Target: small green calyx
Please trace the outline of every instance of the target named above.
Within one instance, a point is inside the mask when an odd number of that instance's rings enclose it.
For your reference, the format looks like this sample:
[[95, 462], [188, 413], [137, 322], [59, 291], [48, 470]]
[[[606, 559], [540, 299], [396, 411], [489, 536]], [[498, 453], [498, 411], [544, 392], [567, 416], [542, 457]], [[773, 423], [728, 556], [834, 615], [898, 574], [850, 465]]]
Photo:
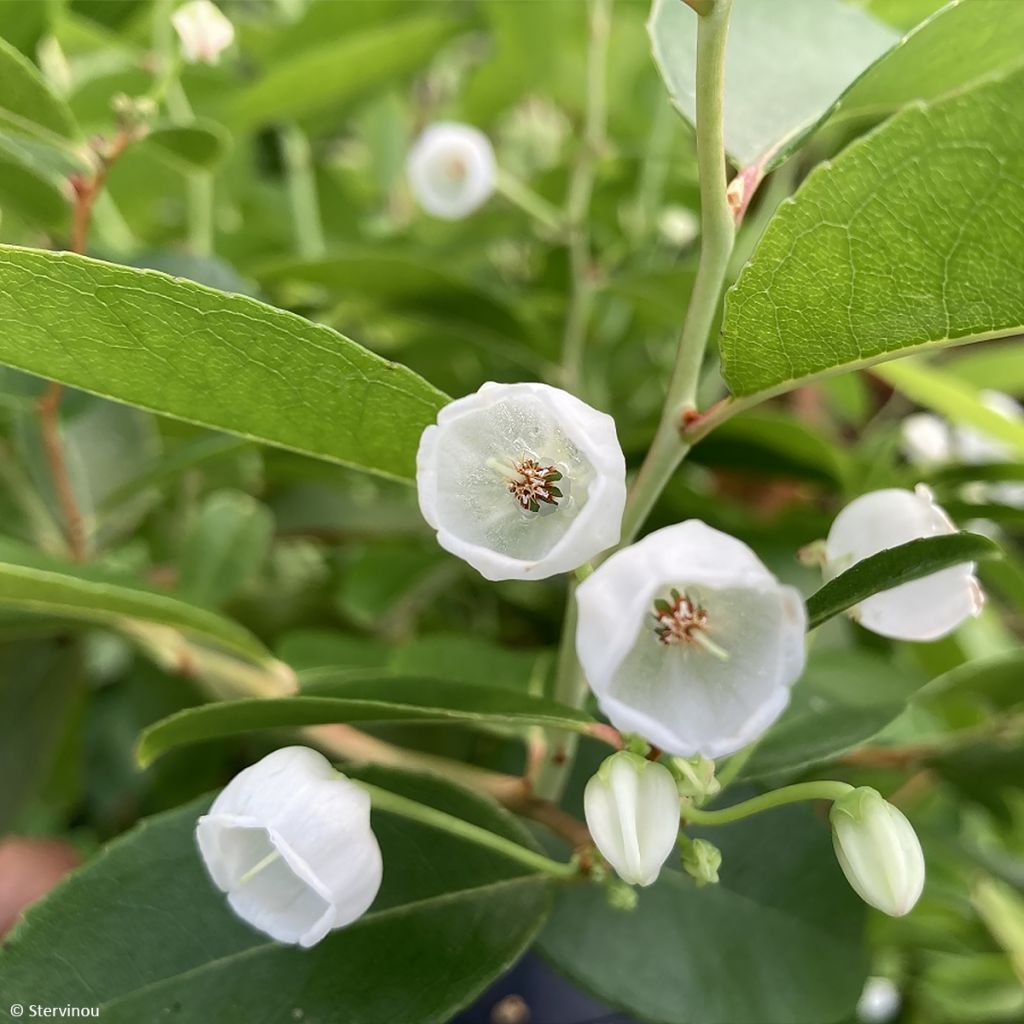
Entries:
[[695, 881], [698, 888], [719, 883], [719, 871], [722, 861], [721, 851], [712, 843], [703, 839], [691, 839], [682, 835], [680, 838], [682, 867]]
[[627, 912], [635, 910], [638, 902], [638, 895], [633, 887], [617, 879], [611, 879], [606, 886], [606, 896], [609, 906], [614, 909]]
[[676, 757], [671, 758], [669, 765], [677, 781], [680, 796], [690, 799], [699, 806], [721, 792], [721, 785], [715, 776], [716, 768], [714, 761], [699, 755], [690, 758]]
[[878, 791], [870, 787], [858, 787], [834, 800], [830, 812], [830, 819], [834, 822], [836, 817], [842, 815], [851, 819], [858, 824], [862, 823], [871, 809], [879, 804], [886, 804], [885, 800]]

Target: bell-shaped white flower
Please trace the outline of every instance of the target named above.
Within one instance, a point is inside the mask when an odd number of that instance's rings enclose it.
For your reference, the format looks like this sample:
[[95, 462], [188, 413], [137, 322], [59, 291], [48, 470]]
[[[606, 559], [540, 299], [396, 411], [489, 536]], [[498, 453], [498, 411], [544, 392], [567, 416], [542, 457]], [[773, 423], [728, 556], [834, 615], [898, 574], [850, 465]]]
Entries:
[[693, 519], [655, 532], [613, 555], [577, 588], [579, 617], [575, 647], [587, 679], [606, 715], [621, 732], [634, 732], [671, 754], [717, 757], [737, 751], [761, 735], [788, 704], [790, 686], [801, 674], [805, 661], [806, 610], [796, 589], [781, 584], [744, 543]]
[[235, 35], [234, 26], [215, 4], [207, 0], [190, 0], [172, 14], [171, 20], [180, 40], [183, 59], [189, 63], [218, 64], [221, 53], [231, 45]]
[[[926, 487], [920, 486], [913, 491], [901, 489], [883, 489], [860, 496], [842, 510], [833, 523], [825, 544], [825, 575], [830, 579], [858, 562], [881, 551], [916, 539], [953, 533], [957, 529]], [[949, 633], [970, 617], [979, 613], [983, 605], [983, 596], [975, 576], [973, 563], [964, 563], [878, 593], [860, 603], [850, 613], [860, 624], [871, 631], [890, 638], [917, 641], [935, 640]]]
[[633, 753], [621, 751], [606, 759], [596, 774], [588, 781], [584, 794], [585, 818], [592, 837], [598, 849], [623, 881], [634, 885], [649, 886], [656, 880], [664, 863], [675, 846], [680, 826], [680, 802], [675, 780], [667, 768]]
[[412, 146], [407, 161], [407, 173], [415, 196], [422, 209], [436, 217], [449, 220], [462, 219], [483, 205], [495, 190], [496, 160], [492, 145], [486, 135], [470, 125], [451, 122], [438, 122], [427, 127]]
[[538, 579], [573, 570], [618, 542], [625, 499], [625, 463], [612, 419], [564, 391], [541, 383], [485, 384], [475, 393], [448, 404], [422, 435], [417, 458], [417, 483], [420, 509], [444, 548], [467, 561], [488, 580]]
[[898, 917], [907, 914], [918, 901], [924, 885], [925, 867], [923, 853], [915, 831], [901, 811], [887, 801], [874, 789], [863, 787], [851, 791], [833, 803], [830, 814], [834, 847], [838, 861], [851, 886], [866, 903], [891, 916]]
[[196, 836], [201, 855], [215, 884], [228, 895], [229, 906], [246, 922], [280, 942], [310, 947], [321, 941], [332, 930], [346, 926], [364, 914], [375, 898], [382, 880], [382, 857], [370, 824], [370, 797], [365, 790], [336, 771], [321, 754], [303, 746], [276, 750], [235, 777], [216, 798], [208, 813], [197, 820]]

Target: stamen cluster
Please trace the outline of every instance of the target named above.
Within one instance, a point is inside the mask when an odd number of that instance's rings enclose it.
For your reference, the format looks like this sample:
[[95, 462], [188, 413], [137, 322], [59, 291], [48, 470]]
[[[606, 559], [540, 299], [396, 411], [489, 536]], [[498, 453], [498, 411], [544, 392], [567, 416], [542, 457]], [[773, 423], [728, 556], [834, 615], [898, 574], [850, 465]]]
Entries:
[[707, 611], [687, 594], [682, 594], [674, 587], [670, 592], [672, 602], [659, 598], [654, 600], [655, 633], [660, 643], [667, 646], [694, 642], [695, 634], [707, 628]]
[[555, 506], [563, 496], [562, 492], [556, 485], [562, 478], [562, 474], [553, 466], [542, 465], [537, 459], [526, 458], [512, 466], [518, 475], [508, 481], [508, 489], [523, 510], [536, 513], [540, 511], [540, 502]]

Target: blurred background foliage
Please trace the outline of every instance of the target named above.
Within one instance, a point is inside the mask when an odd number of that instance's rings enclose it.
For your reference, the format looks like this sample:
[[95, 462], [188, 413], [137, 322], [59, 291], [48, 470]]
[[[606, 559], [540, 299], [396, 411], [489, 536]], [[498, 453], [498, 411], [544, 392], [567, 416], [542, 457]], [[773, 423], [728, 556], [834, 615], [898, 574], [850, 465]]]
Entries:
[[[248, 294], [301, 313], [409, 366], [452, 396], [484, 382], [555, 378], [571, 276], [564, 242], [499, 196], [466, 221], [437, 222], [417, 211], [404, 176], [405, 154], [420, 128], [439, 118], [472, 122], [492, 137], [500, 165], [561, 207], [580, 148], [586, 93], [586, 4], [569, 0], [311, 2], [227, 1], [238, 42], [218, 66], [187, 65], [170, 104], [189, 111], [187, 131], [169, 121], [117, 161], [95, 214], [89, 254]], [[892, 644], [838, 619], [819, 632], [792, 709], [747, 766], [748, 779], [782, 781], [821, 771], [892, 794], [921, 833], [930, 870], [921, 905], [903, 921], [870, 916], [861, 960], [850, 967], [857, 989], [866, 970], [894, 978], [904, 995], [900, 1020], [922, 1024], [1024, 1021], [1024, 793], [1022, 509], [991, 497], [988, 466], [920, 469], [902, 456], [899, 423], [914, 407], [872, 375], [851, 374], [812, 385], [732, 420], [697, 448], [660, 501], [649, 528], [697, 516], [750, 542], [779, 576], [811, 592], [818, 581], [794, 553], [824, 535], [835, 511], [864, 490], [928, 480], [958, 523], [997, 534], [1007, 558], [980, 567], [990, 600], [983, 615], [935, 645]], [[94, 566], [118, 578], [144, 581], [241, 621], [296, 670], [369, 666], [537, 690], [551, 671], [564, 601], [564, 582], [488, 584], [435, 545], [410, 488], [154, 416], [82, 393], [65, 395], [62, 436]], [[214, 788], [269, 746], [266, 736], [202, 745], [138, 771], [132, 749], [142, 726], [214, 695], [216, 684], [152, 663], [124, 636], [12, 610], [0, 614], [0, 830], [69, 843], [84, 857], [137, 820]], [[611, 37], [607, 144], [599, 155], [591, 221], [596, 308], [584, 377], [589, 400], [615, 415], [629, 463], [636, 467], [657, 424], [699, 245], [695, 156], [690, 128], [671, 108], [647, 44], [645, 2], [617, 0]], [[114, 96], [150, 94], [169, 46], [166, 3], [143, 0], [5, 0], [0, 6], [3, 61], [33, 60], [88, 134], [110, 134]], [[21, 373], [0, 370], [0, 546], [63, 554], [65, 543], [35, 409], [43, 384]], [[50, 249], [67, 245], [70, 208], [55, 168], [0, 127], [0, 240]], [[370, 729], [403, 745], [512, 772], [522, 770], [522, 744], [504, 732], [423, 725]], [[583, 925], [608, 931], [607, 948], [589, 950], [596, 974], [606, 973], [645, 915], [630, 919], [603, 906], [559, 910], [541, 945], [558, 966], [608, 999], [562, 941]], [[730, 276], [737, 275], [771, 212], [813, 166], [840, 150], [855, 130], [847, 125], [822, 133], [764, 183], [741, 231]], [[1024, 394], [1024, 343], [1012, 340], [946, 354], [940, 365], [972, 386]], [[937, 9], [935, 0], [865, 0], [855, 5], [901, 30]], [[788, 843], [785, 821], [758, 822], [764, 849]], [[701, 387], [709, 401], [722, 392], [713, 366]], [[214, 194], [209, 223], [203, 223], [203, 191]], [[625, 1008], [653, 1017], [640, 996]]]

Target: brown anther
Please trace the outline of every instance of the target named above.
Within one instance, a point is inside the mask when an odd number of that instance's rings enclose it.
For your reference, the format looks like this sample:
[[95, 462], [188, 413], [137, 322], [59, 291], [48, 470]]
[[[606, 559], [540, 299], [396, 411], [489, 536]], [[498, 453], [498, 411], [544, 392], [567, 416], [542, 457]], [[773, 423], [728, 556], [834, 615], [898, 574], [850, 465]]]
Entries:
[[539, 512], [541, 503], [556, 506], [563, 495], [557, 484], [562, 478], [562, 474], [553, 466], [540, 464], [536, 459], [528, 458], [512, 465], [518, 476], [508, 481], [508, 489], [522, 509], [529, 512]]
[[656, 599], [654, 605], [655, 633], [660, 643], [667, 646], [693, 642], [695, 634], [707, 628], [707, 612], [691, 598], [674, 589], [670, 592], [672, 600]]

